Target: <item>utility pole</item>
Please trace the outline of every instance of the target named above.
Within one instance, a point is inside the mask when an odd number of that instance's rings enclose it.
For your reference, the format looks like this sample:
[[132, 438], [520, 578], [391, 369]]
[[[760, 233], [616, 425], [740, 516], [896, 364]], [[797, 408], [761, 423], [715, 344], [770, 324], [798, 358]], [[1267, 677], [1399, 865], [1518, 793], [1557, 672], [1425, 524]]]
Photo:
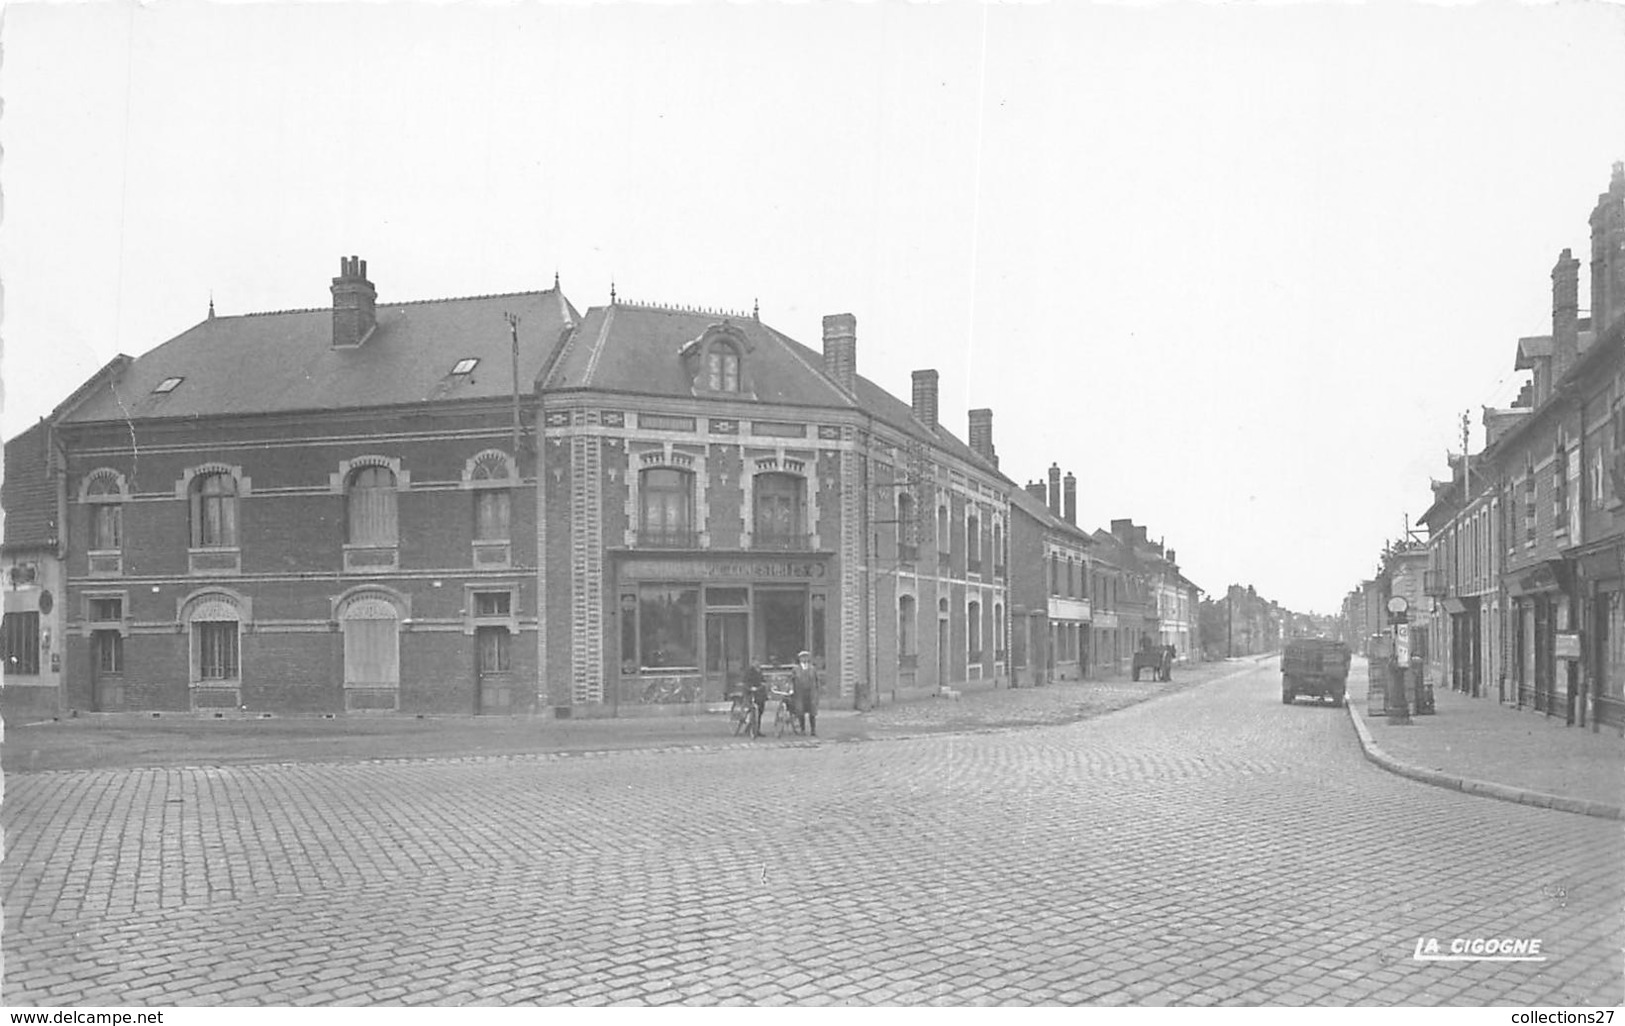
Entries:
[[1470, 410], [1464, 410], [1461, 419], [1464, 475], [1464, 493], [1462, 497], [1463, 508], [1471, 501], [1470, 460], [1469, 442], [1470, 420]]
[[1233, 658], [1234, 654], [1233, 647], [1233, 606], [1235, 591], [1235, 586], [1231, 585], [1227, 593], [1226, 605], [1227, 609], [1227, 658]]

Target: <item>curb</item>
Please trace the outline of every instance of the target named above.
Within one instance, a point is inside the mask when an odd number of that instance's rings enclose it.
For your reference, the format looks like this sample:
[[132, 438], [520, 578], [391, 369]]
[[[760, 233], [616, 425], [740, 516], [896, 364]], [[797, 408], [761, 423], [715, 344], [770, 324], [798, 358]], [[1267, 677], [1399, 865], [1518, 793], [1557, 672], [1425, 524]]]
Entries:
[[1612, 820], [1625, 820], [1625, 808], [1603, 802], [1563, 796], [1460, 776], [1417, 766], [1395, 759], [1374, 742], [1363, 719], [1352, 701], [1345, 704], [1365, 757], [1385, 770], [1416, 781], [1475, 796]]

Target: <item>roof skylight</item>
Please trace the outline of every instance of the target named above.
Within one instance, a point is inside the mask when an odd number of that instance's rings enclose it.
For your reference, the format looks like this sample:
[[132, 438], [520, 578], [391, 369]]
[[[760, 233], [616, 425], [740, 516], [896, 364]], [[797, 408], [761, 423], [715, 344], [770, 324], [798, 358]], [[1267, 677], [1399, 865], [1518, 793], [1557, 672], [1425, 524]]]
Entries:
[[166, 394], [172, 392], [185, 379], [182, 377], [168, 377], [159, 383], [153, 390], [153, 394]]
[[456, 363], [452, 371], [453, 375], [462, 375], [471, 373], [479, 362], [479, 358], [463, 358]]

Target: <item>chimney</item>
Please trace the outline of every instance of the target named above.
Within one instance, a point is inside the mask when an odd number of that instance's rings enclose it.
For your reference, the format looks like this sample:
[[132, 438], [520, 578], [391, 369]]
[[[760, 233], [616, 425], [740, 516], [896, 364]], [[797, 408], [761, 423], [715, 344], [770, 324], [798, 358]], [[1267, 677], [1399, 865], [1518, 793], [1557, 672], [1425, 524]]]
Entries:
[[856, 339], [854, 314], [847, 313], [823, 316], [823, 353], [826, 373], [838, 383], [849, 394], [855, 392]]
[[913, 391], [913, 411], [915, 416], [934, 432], [937, 428], [938, 396], [938, 373], [935, 369], [917, 370], [912, 373]]
[[1177, 566], [1176, 551], [1170, 548], [1166, 552], [1166, 557], [1169, 563]]
[[1040, 503], [1046, 503], [1046, 491], [1044, 481], [1034, 481], [1029, 483], [1025, 486], [1025, 490], [1031, 495], [1037, 498]]
[[1570, 249], [1564, 248], [1552, 272], [1553, 317], [1552, 350], [1552, 385], [1561, 380], [1578, 357], [1578, 275], [1580, 262], [1573, 257]]
[[331, 290], [333, 297], [333, 347], [353, 347], [361, 345], [372, 332], [376, 324], [375, 304], [376, 300], [376, 289], [366, 277], [366, 263], [355, 256], [341, 257], [341, 275], [332, 280]]
[[1061, 483], [1061, 471], [1057, 464], [1053, 463], [1048, 472], [1048, 504], [1050, 512], [1059, 519], [1061, 513], [1062, 494]]
[[1063, 492], [1063, 518], [1069, 524], [1076, 525], [1076, 477], [1069, 471], [1064, 477]]
[[1604, 333], [1625, 311], [1625, 162], [1615, 162], [1608, 192], [1602, 193], [1590, 218], [1592, 241], [1591, 322], [1596, 338], [1600, 339]]
[[999, 465], [992, 438], [992, 409], [984, 409], [969, 410], [969, 428], [968, 439], [970, 448], [989, 462], [996, 468]]

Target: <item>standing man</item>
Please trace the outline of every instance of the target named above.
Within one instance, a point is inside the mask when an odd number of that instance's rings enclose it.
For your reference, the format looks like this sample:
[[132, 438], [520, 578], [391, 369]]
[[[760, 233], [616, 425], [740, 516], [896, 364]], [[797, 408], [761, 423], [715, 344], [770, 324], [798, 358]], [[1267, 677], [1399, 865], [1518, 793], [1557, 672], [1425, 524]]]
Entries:
[[810, 735], [816, 737], [816, 720], [818, 693], [821, 689], [821, 680], [818, 672], [810, 661], [810, 652], [804, 650], [798, 653], [797, 664], [792, 672], [793, 687], [796, 705], [797, 723], [798, 732], [805, 729], [810, 722]]

